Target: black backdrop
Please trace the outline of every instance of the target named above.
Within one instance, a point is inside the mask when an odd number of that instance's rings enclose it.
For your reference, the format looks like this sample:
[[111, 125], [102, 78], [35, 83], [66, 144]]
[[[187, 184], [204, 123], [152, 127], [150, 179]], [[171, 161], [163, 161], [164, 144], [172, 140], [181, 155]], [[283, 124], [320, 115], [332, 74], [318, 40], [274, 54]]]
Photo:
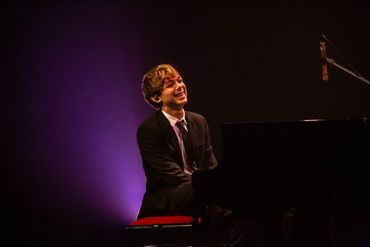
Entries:
[[301, 1], [289, 2], [260, 1], [217, 3], [210, 2], [175, 4], [168, 1], [159, 7], [149, 4], [145, 5], [147, 12], [145, 17], [149, 28], [145, 34], [145, 53], [153, 64], [165, 61], [173, 64], [179, 68], [188, 84], [190, 95], [189, 109], [200, 112], [207, 117], [213, 131], [216, 149], [219, 156], [222, 152], [220, 137], [220, 123], [239, 121], [274, 121], [312, 119], [332, 119], [364, 117], [370, 115], [369, 86], [334, 67], [329, 65], [329, 82], [324, 82], [321, 78], [321, 64], [319, 50], [320, 35], [323, 33], [336, 47], [327, 46], [327, 55], [348, 68], [347, 62], [361, 72], [365, 77], [369, 79], [369, 48], [370, 34], [369, 29], [370, 19], [368, 14], [369, 4], [364, 2], [337, 1]]
[[[2, 182], [5, 189], [11, 188], [12, 192], [22, 190], [14, 183], [18, 178], [16, 173], [39, 162], [25, 157], [27, 146], [22, 135], [32, 129], [24, 130], [19, 116], [27, 114], [22, 96], [34, 85], [29, 85], [27, 79], [32, 71], [18, 69], [27, 66], [30, 61], [24, 60], [25, 55], [32, 47], [24, 37], [24, 33], [31, 33], [37, 29], [35, 20], [52, 25], [56, 19], [51, 10], [60, 9], [58, 13], [72, 9], [92, 8], [106, 10], [106, 5], [115, 11], [101, 14], [105, 16], [114, 13], [113, 19], [127, 31], [125, 35], [136, 41], [137, 56], [130, 65], [133, 73], [138, 81], [144, 72], [156, 63], [170, 63], [179, 69], [188, 85], [189, 99], [187, 109], [201, 113], [207, 118], [211, 129], [216, 155], [220, 160], [222, 153], [221, 124], [227, 122], [260, 121], [284, 121], [288, 120], [356, 118], [370, 116], [370, 86], [329, 65], [329, 82], [323, 82], [321, 78], [321, 63], [319, 49], [320, 34], [324, 33], [352, 66], [361, 72], [366, 78], [370, 78], [370, 28], [369, 1], [321, 1], [277, 2], [273, 1], [225, 1], [216, 3], [212, 1], [158, 1], [154, 3], [135, 1], [126, 2], [114, 1], [71, 2], [55, 4], [43, 2], [11, 1], [3, 9], [2, 21], [5, 44], [2, 48], [5, 59], [5, 72], [2, 76], [5, 82], [3, 102], [5, 107], [5, 132], [5, 164], [2, 168], [6, 177]], [[71, 221], [65, 220], [49, 224], [66, 224], [60, 227], [71, 238], [60, 240], [57, 233], [48, 235], [46, 239], [39, 237], [50, 227], [41, 223], [35, 225], [38, 238], [24, 228], [22, 218], [37, 218], [45, 208], [37, 209], [39, 205], [25, 206], [33, 197], [32, 187], [28, 187], [20, 196], [7, 201], [6, 208], [11, 211], [5, 222], [3, 234], [13, 233], [20, 243], [56, 243], [72, 245], [83, 245], [97, 243], [103, 232], [112, 240], [111, 232], [120, 231], [112, 226], [100, 226], [89, 217], [89, 228], [83, 224], [75, 230], [69, 230]], [[339, 63], [347, 65], [336, 50], [327, 43], [327, 54]], [[140, 103], [132, 106], [131, 110], [137, 112], [147, 111], [147, 107], [143, 106], [138, 87], [133, 87]], [[26, 175], [23, 183], [34, 182], [42, 186], [43, 182]], [[86, 219], [80, 215], [73, 215], [77, 224]], [[88, 241], [83, 237], [75, 237], [88, 230]], [[64, 219], [63, 209], [58, 209], [59, 219]], [[12, 166], [10, 176], [7, 172], [8, 164]]]

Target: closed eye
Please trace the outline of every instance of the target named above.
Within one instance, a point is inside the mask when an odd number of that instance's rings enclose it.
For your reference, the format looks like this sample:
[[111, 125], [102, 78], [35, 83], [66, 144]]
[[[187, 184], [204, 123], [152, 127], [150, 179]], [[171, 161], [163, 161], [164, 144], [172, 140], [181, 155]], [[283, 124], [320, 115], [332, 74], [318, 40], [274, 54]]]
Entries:
[[180, 77], [179, 76], [176, 80], [175, 82], [175, 80], [171, 80], [165, 81], [164, 87], [166, 88], [170, 88], [174, 86], [176, 82], [180, 84], [184, 83], [183, 82], [183, 79]]

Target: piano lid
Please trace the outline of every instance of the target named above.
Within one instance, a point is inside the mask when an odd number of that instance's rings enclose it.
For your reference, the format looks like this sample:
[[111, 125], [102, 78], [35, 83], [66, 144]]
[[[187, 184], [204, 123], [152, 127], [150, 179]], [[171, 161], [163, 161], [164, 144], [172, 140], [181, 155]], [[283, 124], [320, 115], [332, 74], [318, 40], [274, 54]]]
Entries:
[[[298, 203], [309, 200], [321, 200], [325, 197], [338, 193], [344, 195], [368, 193], [370, 180], [370, 122], [367, 117], [359, 119], [339, 119], [335, 120], [315, 119], [279, 122], [253, 122], [225, 123], [222, 127], [222, 134], [224, 150], [220, 165], [224, 171], [223, 182], [225, 192], [234, 190], [239, 193], [238, 197], [229, 196], [226, 200], [242, 208], [246, 205], [255, 204], [256, 207], [275, 203], [290, 207], [294, 206]], [[365, 195], [369, 198], [369, 194]]]

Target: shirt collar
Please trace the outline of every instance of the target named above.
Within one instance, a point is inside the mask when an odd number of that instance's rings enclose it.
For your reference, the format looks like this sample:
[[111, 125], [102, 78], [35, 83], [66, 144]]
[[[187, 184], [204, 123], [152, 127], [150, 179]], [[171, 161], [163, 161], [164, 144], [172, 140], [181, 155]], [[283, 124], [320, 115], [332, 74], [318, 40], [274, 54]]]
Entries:
[[187, 123], [185, 117], [185, 111], [183, 110], [184, 112], [183, 117], [181, 119], [177, 119], [177, 118], [170, 115], [164, 111], [162, 109], [162, 112], [166, 118], [167, 118], [173, 128], [176, 124], [176, 123], [183, 120], [185, 123], [186, 125]]

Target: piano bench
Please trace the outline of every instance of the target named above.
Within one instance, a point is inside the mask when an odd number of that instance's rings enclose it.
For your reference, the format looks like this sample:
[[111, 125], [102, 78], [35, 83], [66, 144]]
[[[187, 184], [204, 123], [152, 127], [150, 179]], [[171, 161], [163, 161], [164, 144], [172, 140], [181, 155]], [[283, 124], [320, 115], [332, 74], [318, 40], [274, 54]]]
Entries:
[[128, 245], [132, 247], [137, 246], [155, 245], [158, 246], [164, 245], [165, 246], [195, 246], [198, 238], [198, 228], [201, 224], [201, 219], [188, 216], [183, 216], [158, 216], [142, 218], [133, 222], [126, 227], [126, 237]]

